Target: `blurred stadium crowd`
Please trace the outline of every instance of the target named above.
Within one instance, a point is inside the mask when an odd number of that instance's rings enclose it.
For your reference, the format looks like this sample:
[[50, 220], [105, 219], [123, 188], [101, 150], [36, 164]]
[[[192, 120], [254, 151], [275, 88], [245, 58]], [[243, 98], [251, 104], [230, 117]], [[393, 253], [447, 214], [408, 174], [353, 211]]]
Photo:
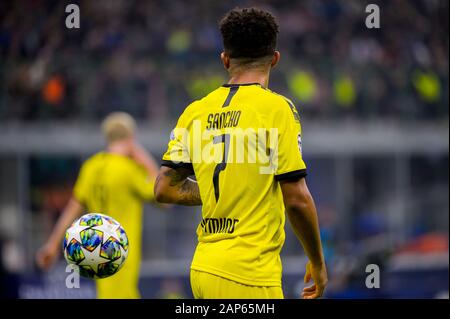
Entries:
[[195, 1], [195, 5], [189, 1], [127, 1], [123, 0], [71, 1], [80, 4], [81, 28], [68, 30], [64, 26], [66, 1], [17, 0], [0, 2], [0, 121], [38, 121], [52, 119], [77, 120], [97, 120], [113, 110], [125, 110], [141, 120], [160, 120], [176, 118], [190, 101], [200, 97], [225, 81], [226, 75], [222, 69], [218, 57], [222, 47], [217, 27], [218, 19], [231, 7], [256, 5], [270, 9], [278, 18], [281, 30], [279, 44], [283, 61], [273, 75], [271, 89], [293, 98], [303, 115], [311, 119], [330, 119], [344, 117], [360, 119], [391, 119], [400, 121], [429, 120], [438, 121], [448, 117], [448, 49], [448, 2], [435, 0], [423, 1], [416, 0], [374, 1], [382, 7], [381, 29], [366, 29], [364, 23], [366, 15], [363, 1], [309, 0], [293, 2], [286, 0], [250, 1]]

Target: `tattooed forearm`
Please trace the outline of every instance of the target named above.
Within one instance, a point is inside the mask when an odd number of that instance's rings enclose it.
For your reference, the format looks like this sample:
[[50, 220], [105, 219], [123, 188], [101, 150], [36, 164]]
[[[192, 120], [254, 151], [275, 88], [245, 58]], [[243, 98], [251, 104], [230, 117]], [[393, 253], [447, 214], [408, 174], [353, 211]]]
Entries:
[[161, 180], [161, 174], [158, 174], [155, 181], [155, 189], [158, 188], [159, 184]]
[[189, 170], [184, 168], [180, 168], [176, 169], [172, 169], [168, 170], [164, 173], [164, 176], [168, 177], [170, 179], [170, 183], [169, 185], [173, 187], [178, 185], [185, 180], [188, 176], [192, 174], [193, 173]]
[[197, 182], [188, 178], [188, 177], [192, 175], [192, 170], [184, 168], [170, 168], [164, 167], [162, 172], [159, 173], [155, 185], [155, 189], [159, 195], [160, 200], [167, 202], [183, 205], [202, 205], [199, 188]]
[[180, 204], [187, 205], [201, 205], [202, 203], [199, 188], [197, 182], [193, 181], [189, 179], [185, 179], [181, 186], [179, 190], [180, 196]]

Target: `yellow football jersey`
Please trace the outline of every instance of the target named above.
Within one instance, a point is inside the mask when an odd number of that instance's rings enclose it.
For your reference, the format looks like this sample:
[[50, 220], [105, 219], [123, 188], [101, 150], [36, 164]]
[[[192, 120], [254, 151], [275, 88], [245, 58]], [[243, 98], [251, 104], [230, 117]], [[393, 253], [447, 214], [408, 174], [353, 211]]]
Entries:
[[125, 228], [129, 241], [129, 255], [122, 269], [114, 276], [96, 281], [98, 298], [139, 298], [138, 283], [141, 254], [143, 201], [152, 201], [154, 197], [153, 189], [154, 181], [150, 180], [147, 173], [143, 168], [127, 157], [101, 151], [84, 162], [74, 188], [74, 197], [84, 205], [89, 212], [103, 213], [114, 218]]
[[243, 284], [259, 286], [281, 286], [281, 275], [282, 269], [280, 253], [285, 237], [284, 227], [285, 221], [285, 211], [279, 181], [285, 179], [296, 179], [306, 176], [306, 167], [301, 155], [301, 129], [299, 115], [291, 101], [257, 84], [246, 84], [242, 85], [225, 85], [217, 89], [202, 99], [194, 102], [188, 106], [180, 117], [176, 127], [172, 132], [167, 152], [163, 156], [163, 165], [175, 168], [179, 167], [192, 168], [197, 180], [203, 205], [202, 210], [202, 220], [197, 229], [198, 243], [191, 267], [192, 269], [211, 273]]

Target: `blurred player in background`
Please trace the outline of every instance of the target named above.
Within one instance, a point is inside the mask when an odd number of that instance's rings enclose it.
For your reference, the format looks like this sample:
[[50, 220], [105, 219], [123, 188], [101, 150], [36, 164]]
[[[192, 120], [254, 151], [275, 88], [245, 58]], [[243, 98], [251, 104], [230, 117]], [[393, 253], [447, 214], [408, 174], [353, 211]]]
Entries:
[[66, 230], [76, 218], [84, 212], [95, 212], [107, 214], [119, 221], [126, 231], [130, 244], [130, 251], [127, 262], [117, 274], [108, 278], [96, 280], [97, 298], [140, 298], [138, 284], [141, 254], [143, 203], [154, 199], [153, 187], [158, 168], [152, 156], [141, 146], [137, 142], [135, 138], [136, 125], [134, 119], [126, 113], [117, 112], [109, 115], [102, 123], [102, 130], [107, 142], [107, 149], [94, 155], [83, 164], [74, 188], [72, 197], [58, 221], [46, 243], [38, 252], [36, 257], [38, 265], [44, 269], [48, 269], [61, 251], [61, 242]]
[[[213, 143], [224, 147], [222, 163], [193, 160], [193, 138], [186, 139], [174, 129], [155, 186], [156, 199], [161, 202], [188, 205], [203, 205], [202, 211], [203, 219], [197, 230], [199, 242], [191, 266], [191, 285], [195, 298], [283, 298], [281, 283], [282, 268], [280, 254], [285, 237], [284, 227], [286, 211], [294, 231], [304, 248], [309, 259], [305, 276], [305, 283], [313, 278], [314, 284], [303, 289], [302, 297], [308, 299], [321, 297], [327, 282], [327, 274], [321, 244], [316, 208], [305, 181], [306, 168], [301, 151], [301, 130], [299, 114], [290, 100], [267, 89], [270, 70], [279, 62], [280, 54], [276, 49], [278, 26], [273, 16], [268, 12], [251, 8], [231, 10], [220, 23], [220, 30], [223, 38], [224, 48], [221, 59], [230, 76], [228, 83], [188, 106], [178, 120], [177, 128], [192, 131], [195, 120], [200, 122], [201, 132], [214, 131]], [[229, 162], [228, 151], [230, 135], [225, 132], [229, 129], [277, 129], [278, 161], [274, 172], [261, 174], [261, 163], [248, 161], [243, 163]], [[193, 174], [197, 177], [198, 184], [188, 177]], [[201, 141], [202, 150], [209, 141]], [[245, 149], [245, 160], [250, 150]]]

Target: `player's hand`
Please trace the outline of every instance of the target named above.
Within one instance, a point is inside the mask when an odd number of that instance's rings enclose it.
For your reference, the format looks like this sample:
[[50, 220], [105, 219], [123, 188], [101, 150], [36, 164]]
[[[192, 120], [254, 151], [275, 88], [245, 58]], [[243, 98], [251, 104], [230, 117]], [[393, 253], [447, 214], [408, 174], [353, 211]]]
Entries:
[[39, 267], [44, 270], [48, 270], [54, 263], [58, 255], [58, 247], [49, 243], [47, 243], [39, 249], [36, 255], [36, 262]]
[[326, 267], [324, 263], [317, 265], [313, 265], [309, 260], [306, 266], [306, 272], [304, 278], [304, 283], [308, 283], [312, 278], [314, 283], [310, 286], [304, 288], [302, 294], [302, 299], [313, 299], [320, 298], [323, 294], [323, 292], [326, 286], [328, 281]]
[[142, 165], [145, 165], [151, 155], [149, 153], [142, 145], [135, 141], [131, 145], [130, 156], [133, 160]]
[[139, 159], [142, 155], [142, 153], [147, 153], [143, 146], [141, 145], [136, 141], [135, 140], [132, 144], [131, 142], [130, 153], [130, 157], [134, 159]]

